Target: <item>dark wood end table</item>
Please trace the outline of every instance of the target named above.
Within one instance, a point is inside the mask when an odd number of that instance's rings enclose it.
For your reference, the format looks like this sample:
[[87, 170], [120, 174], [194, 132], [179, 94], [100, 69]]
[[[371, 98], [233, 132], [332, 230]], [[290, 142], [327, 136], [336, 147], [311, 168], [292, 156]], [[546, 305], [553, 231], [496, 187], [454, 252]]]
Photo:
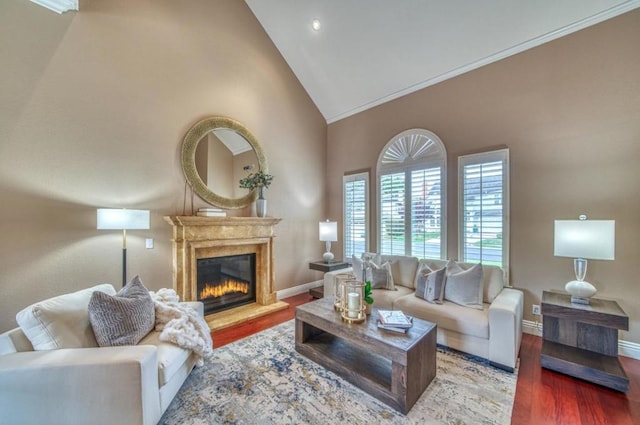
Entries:
[[[321, 271], [325, 273], [331, 271], [338, 270], [350, 267], [351, 264], [342, 260], [334, 260], [333, 262], [327, 263], [323, 261], [309, 262], [309, 269], [314, 270]], [[309, 290], [310, 295], [315, 298], [323, 298], [324, 294], [324, 289], [323, 285]]]
[[571, 295], [559, 292], [543, 291], [541, 310], [543, 317], [543, 343], [541, 355], [541, 363], [542, 367], [559, 372], [626, 393], [629, 387], [629, 380], [618, 358], [618, 330], [629, 330], [629, 318], [616, 301], [591, 298], [589, 305], [571, 303]]
[[334, 260], [333, 262], [327, 263], [323, 261], [317, 261], [309, 263], [309, 269], [314, 270], [321, 271], [325, 273], [328, 272], [342, 269], [347, 268], [351, 266], [351, 264], [342, 260]]

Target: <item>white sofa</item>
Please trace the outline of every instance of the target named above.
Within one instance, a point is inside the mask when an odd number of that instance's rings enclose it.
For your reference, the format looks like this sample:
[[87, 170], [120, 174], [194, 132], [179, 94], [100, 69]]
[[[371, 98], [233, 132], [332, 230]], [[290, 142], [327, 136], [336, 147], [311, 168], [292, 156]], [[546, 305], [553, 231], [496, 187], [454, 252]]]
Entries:
[[[31, 342], [19, 327], [0, 335], [0, 422], [10, 424], [81, 424], [156, 425], [196, 363], [194, 354], [171, 343], [159, 341], [159, 332], [152, 331], [135, 346], [98, 347], [91, 342], [69, 343], [69, 335], [62, 337], [67, 339], [66, 345], [86, 345], [81, 348], [60, 348], [35, 351]], [[77, 307], [83, 303], [87, 304], [93, 290], [116, 294], [111, 284], [98, 286], [42, 301], [56, 308], [55, 319], [69, 322], [65, 331], [57, 324], [47, 323], [43, 331], [48, 334], [68, 332], [85, 334], [77, 337], [80, 342], [86, 335], [90, 341], [92, 332], [87, 313], [85, 318]], [[203, 315], [203, 303], [187, 303]]]
[[[417, 257], [382, 255], [380, 261], [390, 263], [396, 290], [373, 289], [374, 308], [400, 310], [409, 315], [437, 324], [437, 342], [442, 345], [487, 359], [495, 366], [512, 372], [516, 365], [520, 347], [522, 333], [523, 295], [521, 291], [505, 286], [503, 270], [499, 267], [483, 265], [483, 309], [479, 310], [456, 304], [445, 299], [442, 304], [433, 304], [415, 296], [415, 280], [419, 262]], [[324, 296], [332, 296], [334, 292], [336, 274], [353, 272], [352, 268], [331, 271], [324, 275]], [[448, 262], [443, 260], [423, 260], [433, 269], [444, 268]], [[464, 269], [470, 268], [474, 264], [458, 263]]]

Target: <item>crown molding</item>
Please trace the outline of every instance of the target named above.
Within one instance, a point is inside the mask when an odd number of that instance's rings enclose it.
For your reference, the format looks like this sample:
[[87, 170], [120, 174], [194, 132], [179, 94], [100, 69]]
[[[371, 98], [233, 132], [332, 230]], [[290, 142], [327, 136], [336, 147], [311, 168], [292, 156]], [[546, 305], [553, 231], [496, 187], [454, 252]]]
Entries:
[[79, 10], [79, 0], [29, 0], [32, 2], [60, 14], [71, 10], [75, 11]]

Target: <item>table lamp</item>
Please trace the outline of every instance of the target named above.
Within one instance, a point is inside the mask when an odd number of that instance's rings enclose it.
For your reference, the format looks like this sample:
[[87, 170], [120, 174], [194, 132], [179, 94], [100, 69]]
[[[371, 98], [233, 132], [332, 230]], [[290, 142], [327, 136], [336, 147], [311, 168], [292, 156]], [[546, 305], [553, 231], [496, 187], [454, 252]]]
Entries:
[[337, 222], [327, 220], [327, 221], [319, 223], [319, 239], [326, 242], [326, 251], [323, 255], [323, 259], [325, 263], [329, 263], [333, 261], [334, 257], [331, 251], [331, 241], [337, 241]]
[[571, 296], [571, 302], [578, 304], [589, 304], [589, 298], [596, 294], [596, 289], [591, 283], [584, 281], [587, 269], [587, 259], [598, 260], [614, 260], [615, 254], [615, 220], [587, 220], [585, 215], [581, 215], [579, 220], [555, 220], [554, 227], [554, 256], [574, 258], [574, 270], [576, 279], [569, 282], [565, 285], [565, 289]]
[[123, 230], [123, 242], [122, 261], [123, 265], [122, 278], [122, 285], [125, 286], [126, 282], [126, 230], [150, 229], [150, 212], [146, 210], [114, 209], [97, 209], [97, 230]]

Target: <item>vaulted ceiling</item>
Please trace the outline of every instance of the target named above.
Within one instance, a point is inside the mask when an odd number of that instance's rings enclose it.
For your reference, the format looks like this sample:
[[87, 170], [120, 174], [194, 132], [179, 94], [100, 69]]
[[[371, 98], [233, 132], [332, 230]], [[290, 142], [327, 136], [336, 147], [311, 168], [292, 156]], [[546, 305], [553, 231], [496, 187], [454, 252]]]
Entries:
[[[640, 0], [485, 0], [245, 0], [326, 120], [330, 123], [383, 103], [592, 25], [639, 7]], [[311, 27], [315, 18], [321, 27], [317, 31]]]

